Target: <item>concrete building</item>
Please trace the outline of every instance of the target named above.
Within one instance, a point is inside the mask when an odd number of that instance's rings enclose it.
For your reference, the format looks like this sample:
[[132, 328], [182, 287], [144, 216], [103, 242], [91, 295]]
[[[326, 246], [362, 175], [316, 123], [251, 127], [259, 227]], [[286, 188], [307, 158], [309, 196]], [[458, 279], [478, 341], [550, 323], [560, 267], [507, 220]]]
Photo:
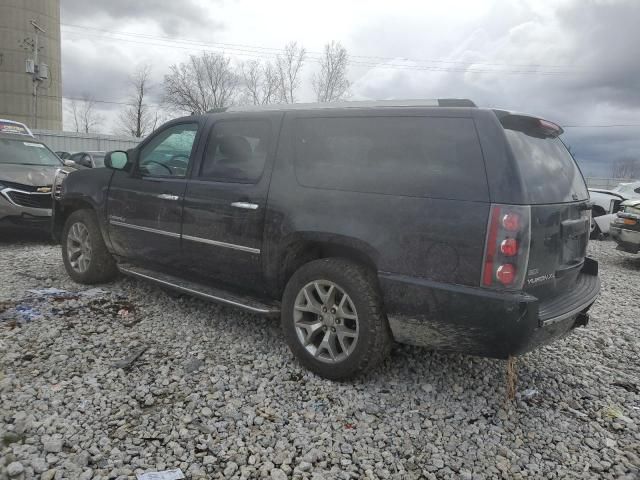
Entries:
[[[60, 0], [0, 0], [0, 117], [22, 122], [33, 128], [56, 130], [62, 130], [61, 50], [60, 31]], [[34, 59], [33, 44], [37, 33], [30, 21], [35, 21], [44, 31], [38, 31], [39, 56], [38, 63], [49, 65], [49, 78], [38, 82], [37, 106], [34, 101], [32, 76], [26, 73], [26, 59]], [[37, 116], [34, 120], [34, 111], [37, 107]]]

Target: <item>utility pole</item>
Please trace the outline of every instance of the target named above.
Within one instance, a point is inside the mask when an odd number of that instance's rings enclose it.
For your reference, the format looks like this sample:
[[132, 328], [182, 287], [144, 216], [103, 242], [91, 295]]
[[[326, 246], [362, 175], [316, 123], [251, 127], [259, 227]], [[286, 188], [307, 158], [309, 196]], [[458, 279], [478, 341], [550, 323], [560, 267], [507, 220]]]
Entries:
[[[38, 87], [42, 81], [49, 78], [48, 65], [39, 63], [39, 33], [46, 33], [44, 29], [38, 25], [35, 20], [31, 20], [30, 23], [34, 29], [34, 37], [32, 47], [33, 59], [31, 64], [28, 58], [26, 66], [26, 72], [32, 76], [33, 88], [33, 123], [32, 121], [33, 128], [37, 128], [38, 112]], [[28, 44], [30, 42], [24, 41]]]

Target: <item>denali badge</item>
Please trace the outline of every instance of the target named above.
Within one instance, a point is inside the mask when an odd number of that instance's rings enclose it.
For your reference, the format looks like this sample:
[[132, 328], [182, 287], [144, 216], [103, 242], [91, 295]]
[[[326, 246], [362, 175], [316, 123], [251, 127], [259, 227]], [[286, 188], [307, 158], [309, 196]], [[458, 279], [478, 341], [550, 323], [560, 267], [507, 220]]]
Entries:
[[531, 286], [532, 285], [536, 285], [538, 284], [555, 278], [555, 273], [551, 273], [549, 274], [548, 274], [529, 279], [527, 279], [527, 284]]

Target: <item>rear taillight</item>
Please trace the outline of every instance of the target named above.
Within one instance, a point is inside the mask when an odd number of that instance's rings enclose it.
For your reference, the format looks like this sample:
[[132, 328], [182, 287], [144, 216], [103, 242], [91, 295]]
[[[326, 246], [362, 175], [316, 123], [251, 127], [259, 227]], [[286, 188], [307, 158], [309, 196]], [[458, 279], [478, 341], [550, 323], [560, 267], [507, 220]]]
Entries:
[[499, 205], [493, 204], [491, 208], [488, 222], [481, 282], [483, 286], [498, 288], [522, 289], [528, 262], [530, 241], [530, 210], [529, 206]]

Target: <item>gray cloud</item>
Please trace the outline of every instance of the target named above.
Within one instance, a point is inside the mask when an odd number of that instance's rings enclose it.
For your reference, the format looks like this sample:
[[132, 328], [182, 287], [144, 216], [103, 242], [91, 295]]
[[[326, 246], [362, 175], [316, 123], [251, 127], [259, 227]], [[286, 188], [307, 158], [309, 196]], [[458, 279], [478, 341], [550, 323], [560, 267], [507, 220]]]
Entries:
[[[126, 89], [130, 67], [118, 51], [93, 51], [84, 45], [82, 47], [69, 44], [65, 48], [63, 58], [63, 93], [65, 97], [77, 98], [87, 94], [103, 100], [119, 100], [125, 98], [128, 93]], [[101, 104], [101, 108], [109, 108], [110, 104]]]
[[222, 22], [211, 20], [209, 11], [194, 0], [182, 0], [176, 1], [154, 0], [135, 1], [127, 0], [61, 0], [61, 12], [62, 22], [71, 23], [94, 24], [93, 20], [106, 18], [114, 20], [152, 21], [158, 24], [167, 35], [176, 35], [188, 33], [194, 30], [206, 29], [210, 31], [223, 29]]
[[[344, 11], [351, 29], [343, 40], [352, 53], [397, 59], [386, 63], [402, 63], [424, 69], [371, 68], [371, 63], [380, 60], [355, 58], [368, 64], [350, 66], [354, 99], [469, 97], [481, 105], [534, 113], [564, 125], [640, 123], [640, 61], [636, 51], [640, 41], [640, 3], [636, 0], [569, 0], [558, 2], [497, 0], [481, 14], [442, 15], [425, 9], [417, 15], [400, 5], [380, 11]], [[239, 4], [195, 0], [130, 2], [126, 0], [62, 0], [62, 22], [93, 26], [115, 31], [140, 29], [140, 33], [158, 34], [159, 27], [164, 35], [212, 41], [211, 35], [222, 27], [208, 5], [223, 8], [230, 34], [242, 29], [239, 22], [266, 22], [276, 30], [290, 32], [297, 30], [275, 7], [270, 18], [246, 19]], [[63, 34], [63, 87], [65, 96], [81, 96], [87, 91], [97, 98], [121, 100], [128, 97], [127, 77], [140, 62], [152, 62], [156, 91], [152, 101], [158, 101], [163, 76], [169, 65], [182, 61], [192, 51], [171, 49], [158, 45], [148, 46], [83, 35]], [[610, 161], [640, 154], [640, 128], [568, 129], [565, 136], [586, 173], [592, 175], [608, 175]], [[280, 46], [249, 31], [234, 41], [251, 45]], [[329, 28], [325, 38], [292, 38], [306, 45], [321, 44], [334, 38]], [[100, 104], [111, 120], [121, 105]], [[537, 69], [547, 73], [564, 72], [557, 75], [516, 74], [512, 72]], [[301, 91], [301, 100], [311, 100], [311, 90], [307, 84]], [[509, 72], [476, 73], [472, 70], [505, 70]], [[307, 64], [306, 81], [315, 65]], [[315, 18], [305, 18], [298, 21], [313, 23]], [[424, 60], [410, 63], [406, 58]]]
[[[634, 0], [620, 1], [575, 1], [556, 9], [540, 9], [504, 0], [496, 2], [483, 19], [475, 25], [461, 25], [436, 40], [444, 27], [423, 25], [421, 33], [415, 21], [405, 22], [405, 35], [384, 30], [397, 23], [393, 18], [383, 27], [384, 41], [375, 43], [375, 49], [382, 48], [392, 57], [409, 50], [412, 58], [442, 58], [454, 62], [472, 62], [468, 66], [461, 63], [417, 63], [413, 65], [435, 67], [435, 71], [372, 69], [355, 82], [354, 91], [356, 98], [398, 98], [469, 97], [482, 106], [494, 106], [538, 114], [562, 124], [603, 124], [640, 123], [640, 59], [635, 51], [640, 43], [640, 3]], [[640, 128], [567, 129], [567, 137], [585, 171], [600, 175], [607, 175], [608, 163], [618, 158], [640, 156]], [[353, 36], [364, 45], [379, 32], [377, 23]], [[474, 69], [519, 71], [534, 69], [548, 73], [544, 75], [503, 73], [472, 73]], [[465, 73], [436, 71], [440, 67], [467, 69]], [[544, 65], [540, 67], [521, 66], [533, 64]]]

